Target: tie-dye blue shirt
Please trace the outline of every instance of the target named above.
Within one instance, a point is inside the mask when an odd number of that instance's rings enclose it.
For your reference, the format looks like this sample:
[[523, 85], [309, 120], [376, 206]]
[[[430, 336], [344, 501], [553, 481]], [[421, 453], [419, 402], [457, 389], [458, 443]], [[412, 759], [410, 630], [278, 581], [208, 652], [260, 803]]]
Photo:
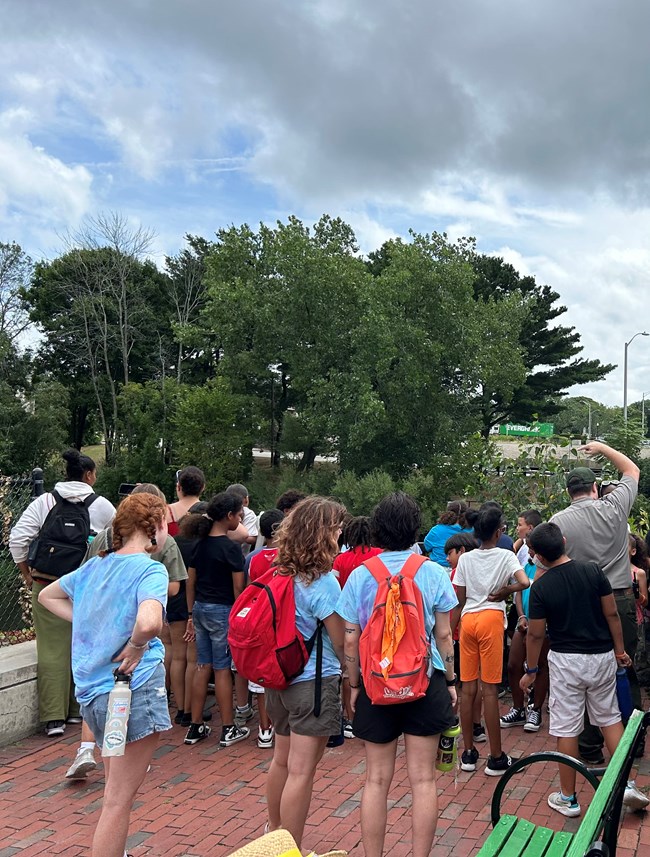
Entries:
[[[113, 672], [118, 664], [111, 659], [122, 650], [133, 630], [140, 604], [147, 600], [157, 600], [165, 608], [167, 601], [168, 575], [164, 566], [143, 553], [122, 555], [112, 553], [104, 558], [95, 557], [77, 570], [62, 577], [59, 582], [63, 590], [73, 601], [72, 644], [72, 667], [76, 697], [79, 703], [86, 704], [99, 695], [110, 692], [114, 685]], [[164, 661], [164, 647], [159, 638], [153, 638], [132, 676], [131, 689], [136, 690], [150, 678], [158, 664]]]

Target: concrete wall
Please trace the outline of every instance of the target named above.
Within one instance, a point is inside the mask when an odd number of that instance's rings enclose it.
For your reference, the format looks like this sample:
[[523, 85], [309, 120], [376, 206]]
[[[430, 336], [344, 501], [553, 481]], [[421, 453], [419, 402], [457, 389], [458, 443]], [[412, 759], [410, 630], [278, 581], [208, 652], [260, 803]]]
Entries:
[[8, 745], [36, 732], [39, 728], [38, 703], [36, 684], [36, 641], [31, 641], [0, 648], [0, 746]]

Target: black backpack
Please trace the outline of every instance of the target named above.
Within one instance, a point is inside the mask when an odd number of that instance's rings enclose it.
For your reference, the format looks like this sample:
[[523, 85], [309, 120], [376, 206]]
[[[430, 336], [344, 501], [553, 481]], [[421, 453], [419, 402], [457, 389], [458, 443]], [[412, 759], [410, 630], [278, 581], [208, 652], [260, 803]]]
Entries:
[[55, 503], [45, 519], [38, 536], [30, 545], [28, 563], [33, 570], [50, 579], [56, 579], [80, 567], [84, 559], [91, 530], [90, 523], [89, 508], [97, 498], [96, 494], [91, 494], [81, 502], [75, 502], [62, 498], [57, 492], [52, 491]]

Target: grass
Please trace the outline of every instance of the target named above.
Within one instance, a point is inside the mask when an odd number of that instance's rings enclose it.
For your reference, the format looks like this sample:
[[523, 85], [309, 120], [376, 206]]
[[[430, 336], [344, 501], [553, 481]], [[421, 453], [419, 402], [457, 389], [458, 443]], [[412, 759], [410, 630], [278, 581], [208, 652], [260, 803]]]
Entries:
[[87, 446], [82, 448], [82, 453], [92, 458], [99, 467], [105, 463], [105, 448], [103, 444], [97, 444], [95, 445]]

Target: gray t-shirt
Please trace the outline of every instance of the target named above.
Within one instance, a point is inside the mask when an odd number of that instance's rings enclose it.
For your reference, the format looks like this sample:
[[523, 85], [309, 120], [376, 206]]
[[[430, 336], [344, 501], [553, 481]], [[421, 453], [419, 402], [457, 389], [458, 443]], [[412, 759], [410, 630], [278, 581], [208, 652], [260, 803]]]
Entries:
[[549, 521], [559, 526], [566, 540], [566, 553], [570, 558], [579, 562], [595, 562], [601, 567], [613, 589], [629, 588], [631, 584], [630, 562], [628, 552], [628, 526], [627, 519], [638, 492], [638, 482], [626, 475], [615, 490], [602, 499], [580, 497], [573, 501], [570, 506], [552, 516]]

